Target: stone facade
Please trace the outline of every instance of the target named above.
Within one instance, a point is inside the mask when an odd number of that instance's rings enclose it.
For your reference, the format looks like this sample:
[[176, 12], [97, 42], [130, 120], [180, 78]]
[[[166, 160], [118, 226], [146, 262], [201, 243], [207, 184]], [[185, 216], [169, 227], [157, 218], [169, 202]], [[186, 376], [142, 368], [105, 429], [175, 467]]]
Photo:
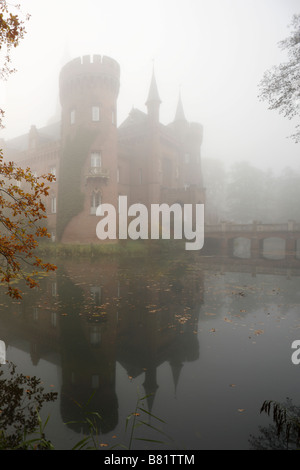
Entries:
[[99, 243], [96, 233], [96, 226], [99, 219], [96, 215], [96, 208], [101, 203], [112, 203], [117, 210], [119, 196], [127, 196], [128, 204], [141, 203], [149, 208], [152, 203], [183, 204], [204, 203], [205, 195], [202, 178], [201, 161], [202, 126], [197, 123], [189, 123], [185, 117], [180, 96], [174, 120], [168, 125], [160, 124], [159, 113], [161, 103], [154, 74], [151, 81], [145, 112], [133, 108], [121, 126], [117, 126], [117, 104], [120, 82], [120, 68], [118, 63], [109, 57], [96, 55], [73, 59], [62, 68], [59, 78], [59, 89], [61, 108], [61, 121], [39, 129], [32, 125], [28, 135], [19, 137], [3, 143], [5, 160], [14, 160], [19, 166], [28, 167], [38, 175], [54, 172], [57, 180], [50, 184], [50, 194], [46, 202], [49, 231], [55, 240], [68, 243]]

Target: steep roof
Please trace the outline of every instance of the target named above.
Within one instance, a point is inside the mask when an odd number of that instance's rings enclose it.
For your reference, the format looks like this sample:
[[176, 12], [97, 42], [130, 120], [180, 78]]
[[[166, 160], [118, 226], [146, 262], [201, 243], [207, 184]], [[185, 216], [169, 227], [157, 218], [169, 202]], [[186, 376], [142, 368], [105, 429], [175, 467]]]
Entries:
[[146, 103], [146, 105], [151, 102], [157, 102], [161, 103], [160, 97], [159, 96], [158, 89], [155, 77], [154, 71], [153, 69], [152, 76], [148, 96]]
[[179, 121], [186, 121], [181, 97], [181, 93], [179, 93], [179, 95], [176, 112], [174, 120], [174, 122]]

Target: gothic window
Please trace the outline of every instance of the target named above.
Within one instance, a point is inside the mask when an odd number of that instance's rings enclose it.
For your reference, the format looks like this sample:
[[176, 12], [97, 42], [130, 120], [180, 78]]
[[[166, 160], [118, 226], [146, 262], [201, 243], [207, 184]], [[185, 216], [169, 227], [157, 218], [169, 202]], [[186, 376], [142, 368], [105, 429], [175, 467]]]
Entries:
[[95, 215], [97, 207], [101, 204], [101, 193], [98, 191], [94, 191], [91, 193], [90, 208], [90, 214]]
[[98, 106], [92, 106], [92, 121], [94, 122], [98, 122], [100, 119], [100, 107]]

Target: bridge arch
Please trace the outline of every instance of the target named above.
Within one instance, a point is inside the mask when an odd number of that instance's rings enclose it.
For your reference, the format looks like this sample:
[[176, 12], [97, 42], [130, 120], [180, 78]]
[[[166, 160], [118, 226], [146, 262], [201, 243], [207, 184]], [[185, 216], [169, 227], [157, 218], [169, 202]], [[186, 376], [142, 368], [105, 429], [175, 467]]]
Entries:
[[247, 259], [251, 258], [251, 240], [249, 237], [241, 236], [231, 239], [230, 247], [233, 258], [234, 257], [245, 259]]
[[261, 257], [268, 259], [284, 259], [286, 258], [287, 250], [287, 245], [286, 240], [284, 237], [278, 236], [273, 236], [271, 237], [266, 237], [262, 239], [261, 252]]

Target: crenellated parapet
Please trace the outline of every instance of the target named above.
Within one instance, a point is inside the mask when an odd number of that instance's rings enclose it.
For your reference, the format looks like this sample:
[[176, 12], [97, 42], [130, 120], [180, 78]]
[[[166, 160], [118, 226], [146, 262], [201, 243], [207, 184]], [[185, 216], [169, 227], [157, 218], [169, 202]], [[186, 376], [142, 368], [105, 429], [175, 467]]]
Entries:
[[59, 80], [60, 98], [61, 104], [64, 105], [69, 96], [89, 88], [98, 86], [111, 92], [117, 97], [119, 92], [120, 80], [120, 67], [117, 61], [107, 56], [95, 55], [94, 56], [86, 55], [85, 56], [76, 58], [64, 65], [60, 73]]

